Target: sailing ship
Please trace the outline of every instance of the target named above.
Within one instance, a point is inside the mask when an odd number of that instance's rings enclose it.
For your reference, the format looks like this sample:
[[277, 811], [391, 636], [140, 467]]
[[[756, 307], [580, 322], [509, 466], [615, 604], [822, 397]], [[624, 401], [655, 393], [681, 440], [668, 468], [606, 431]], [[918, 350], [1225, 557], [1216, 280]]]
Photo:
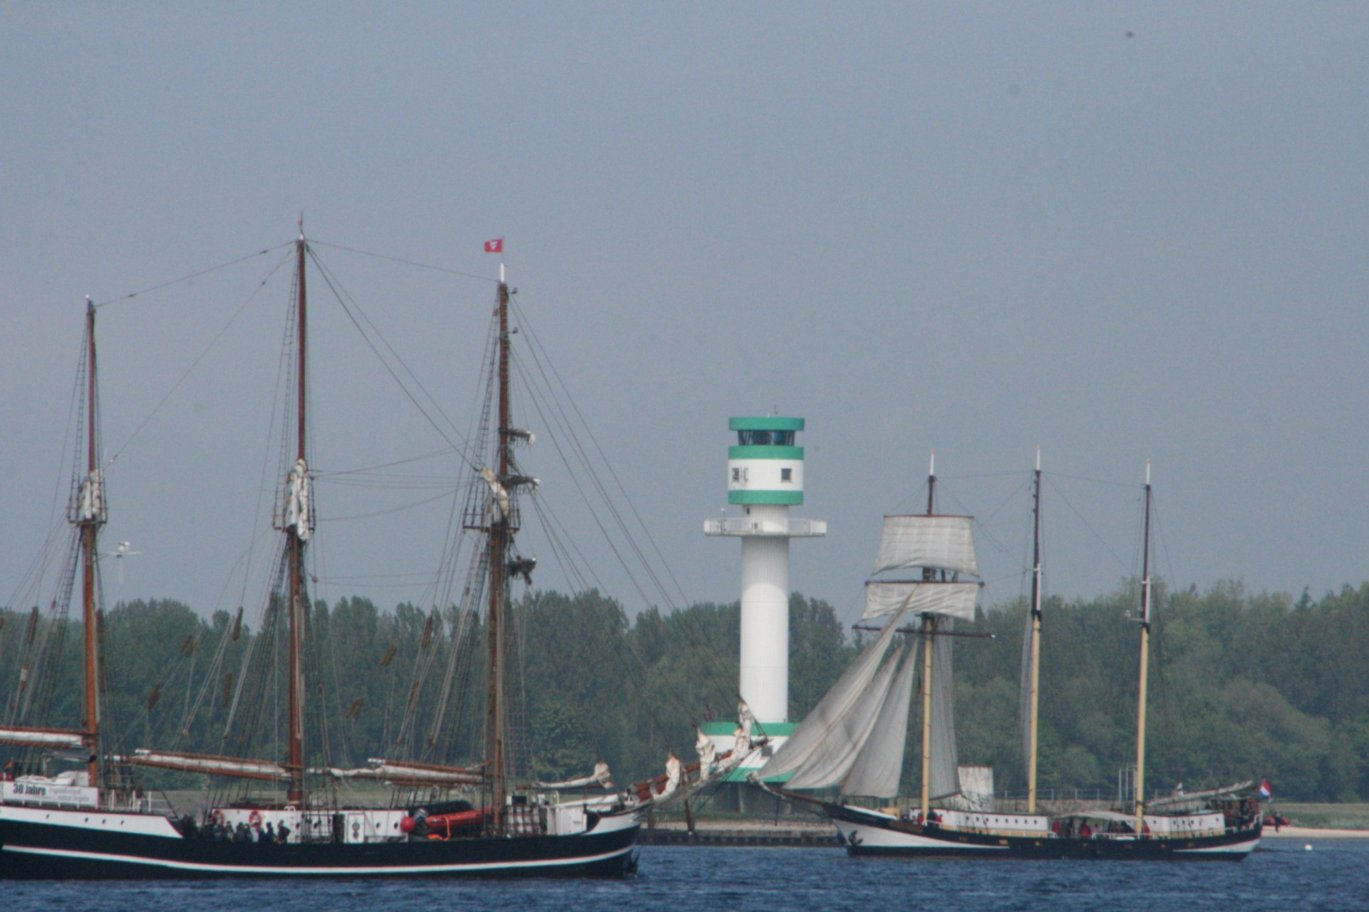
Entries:
[[[28, 704], [16, 699], [16, 721], [0, 728], [0, 744], [24, 749], [29, 760], [19, 768], [8, 767], [0, 794], [0, 878], [118, 878], [523, 875], [618, 875], [633, 872], [640, 813], [655, 802], [683, 797], [717, 768], [731, 769], [752, 748], [747, 737], [738, 740], [742, 755], [718, 757], [621, 792], [614, 791], [606, 765], [579, 780], [519, 786], [510, 762], [509, 582], [531, 574], [533, 562], [517, 553], [518, 495], [536, 482], [518, 467], [512, 447], [531, 438], [510, 416], [510, 293], [501, 264], [492, 328], [492, 391], [485, 402], [493, 452], [476, 459], [462, 522], [484, 540], [474, 564], [481, 580], [467, 590], [485, 594], [484, 757], [469, 767], [380, 757], [355, 770], [311, 766], [319, 749], [306, 743], [311, 696], [319, 691], [303, 649], [309, 597], [304, 559], [315, 525], [306, 425], [307, 331], [306, 266], [312, 252], [302, 230], [294, 248], [294, 383], [293, 448], [275, 525], [280, 535], [279, 589], [267, 602], [284, 620], [288, 688], [283, 756], [259, 758], [151, 749], [116, 755], [104, 733], [98, 535], [107, 518], [96, 410], [95, 305], [87, 304], [84, 355], [84, 467], [74, 487], [68, 518], [76, 535], [67, 592], [80, 567], [84, 673], [80, 727], [44, 728], [21, 718]], [[197, 814], [178, 816], [140, 790], [134, 771], [142, 766], [212, 777], [211, 781], [269, 783], [271, 798], [240, 792], [237, 799], [208, 804]], [[365, 779], [391, 788], [397, 799], [384, 807], [345, 804], [337, 798], [336, 783]], [[54, 759], [78, 767], [51, 774]]]
[[[1033, 561], [1027, 651], [1027, 802], [1022, 812], [997, 810], [992, 797], [963, 788], [956, 763], [951, 698], [951, 637], [968, 635], [952, 629], [956, 620], [973, 620], [978, 587], [971, 518], [934, 513], [935, 463], [929, 474], [926, 514], [886, 516], [874, 578], [867, 581], [865, 620], [884, 619], [873, 641], [752, 781], [776, 795], [812, 806], [832, 820], [850, 854], [927, 857], [1068, 858], [1242, 860], [1259, 842], [1262, 823], [1253, 783], [1144, 802], [1147, 676], [1151, 618], [1150, 539], [1151, 493], [1148, 463], [1144, 488], [1145, 520], [1139, 623], [1141, 635], [1135, 788], [1130, 810], [1090, 809], [1053, 816], [1038, 808], [1036, 761], [1042, 597], [1040, 517], [1041, 472], [1039, 450], [1033, 478]], [[919, 646], [921, 651], [921, 788], [917, 807], [867, 808], [848, 798], [895, 800], [898, 793]], [[919, 570], [912, 579], [886, 580], [881, 574]], [[836, 789], [838, 800], [819, 799], [806, 792]]]

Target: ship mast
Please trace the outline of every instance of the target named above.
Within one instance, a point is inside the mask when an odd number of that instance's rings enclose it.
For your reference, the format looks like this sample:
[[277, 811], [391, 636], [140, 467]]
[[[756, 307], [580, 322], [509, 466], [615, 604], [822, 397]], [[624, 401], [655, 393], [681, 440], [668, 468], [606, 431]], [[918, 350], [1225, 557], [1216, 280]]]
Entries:
[[[934, 613], [926, 612], [921, 615], [921, 635], [923, 654], [921, 777], [920, 810], [925, 821], [930, 809], [932, 723], [933, 638], [935, 634], [936, 620]], [[933, 516], [936, 478], [935, 473], [935, 455], [933, 450], [929, 459], [928, 493], [926, 515]], [[929, 567], [923, 569], [923, 581], [932, 581], [936, 572]]]
[[288, 502], [286, 514], [288, 589], [286, 596], [288, 606], [288, 767], [289, 777], [287, 801], [292, 804], [302, 804], [304, 797], [304, 768], [302, 643], [307, 609], [303, 573], [304, 552], [310, 525], [306, 453], [307, 326], [305, 269], [307, 246], [301, 227], [301, 233], [296, 243], [297, 261], [297, 416], [297, 457], [288, 479]]
[[80, 488], [74, 520], [80, 531], [80, 546], [83, 575], [82, 598], [84, 634], [84, 726], [82, 738], [87, 755], [88, 784], [94, 788], [100, 786], [100, 724], [98, 632], [98, 618], [96, 601], [97, 535], [106, 518], [97, 448], [95, 313], [94, 304], [87, 298], [86, 330], [87, 348], [87, 429], [87, 475]]
[[1032, 814], [1036, 813], [1037, 793], [1039, 678], [1042, 584], [1041, 541], [1041, 457], [1038, 445], [1034, 472], [1033, 499], [1033, 558], [1032, 585], [1030, 609], [1031, 617], [1028, 701], [1028, 751], [1027, 774], [1028, 784], [1027, 813]]
[[509, 330], [508, 321], [509, 290], [501, 267], [497, 304], [498, 334], [497, 366], [498, 406], [496, 473], [496, 496], [492, 504], [487, 538], [488, 586], [488, 650], [487, 714], [484, 762], [489, 779], [493, 829], [497, 834], [503, 831], [507, 795], [505, 678], [505, 582], [510, 540], [513, 531], [512, 500], [507, 494], [510, 472]]
[[1150, 463], [1147, 459], [1145, 470], [1144, 504], [1143, 558], [1141, 586], [1139, 683], [1138, 692], [1137, 747], [1134, 805], [1136, 838], [1142, 838], [1144, 831], [1144, 787], [1145, 747], [1151, 598], [1152, 590], [1150, 572], [1151, 504]]

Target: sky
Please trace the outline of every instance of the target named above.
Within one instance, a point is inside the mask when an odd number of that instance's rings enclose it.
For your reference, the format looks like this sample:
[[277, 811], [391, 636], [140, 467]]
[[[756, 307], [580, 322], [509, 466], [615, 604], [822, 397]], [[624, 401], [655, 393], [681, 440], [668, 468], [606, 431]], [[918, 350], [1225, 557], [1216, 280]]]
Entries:
[[[86, 295], [96, 301], [110, 521], [102, 536], [138, 552], [105, 569], [106, 601], [174, 597], [206, 612], [250, 601], [237, 571], [262, 565], [278, 459], [269, 446], [288, 291], [288, 248], [300, 219], [317, 252], [414, 378], [406, 394], [376, 362], [320, 278], [311, 276], [315, 467], [330, 472], [398, 462], [388, 488], [319, 483], [318, 596], [367, 595], [383, 607], [424, 597], [420, 580], [439, 560], [461, 467], [408, 397], [423, 389], [453, 426], [467, 429], [499, 260], [506, 262], [528, 338], [541, 343], [659, 553], [648, 572], [673, 581], [667, 601], [618, 564], [545, 441], [521, 456], [603, 588], [628, 607], [738, 598], [738, 542], [705, 538], [701, 525], [726, 509], [727, 418], [775, 413], [805, 417], [807, 501], [793, 515], [827, 520], [826, 538], [792, 543], [791, 585], [854, 620], [884, 513], [922, 509], [929, 454], [935, 450], [941, 510], [976, 514], [987, 605], [1023, 592], [1034, 450], [1044, 453], [1047, 590], [1070, 599], [1109, 594], [1136, 571], [1138, 498], [1146, 459], [1152, 461], [1159, 525], [1156, 571], [1173, 586], [1320, 595], [1369, 579], [1366, 392], [1369, 304], [1369, 7], [1355, 3], [292, 3], [7, 3], [0, 7], [0, 315], [0, 599], [26, 607], [25, 580], [60, 509], [71, 467], [67, 426]], [[564, 590], [568, 577], [544, 552], [538, 585]], [[481, 252], [491, 237], [506, 239], [502, 258]]]

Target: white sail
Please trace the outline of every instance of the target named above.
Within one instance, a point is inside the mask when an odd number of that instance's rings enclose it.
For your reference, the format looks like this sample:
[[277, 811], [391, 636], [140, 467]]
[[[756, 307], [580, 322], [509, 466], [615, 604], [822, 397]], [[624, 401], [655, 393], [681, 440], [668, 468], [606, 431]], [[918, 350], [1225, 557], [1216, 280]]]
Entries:
[[703, 732], [702, 728], [696, 728], [696, 751], [699, 757], [699, 774], [701, 780], [706, 780], [712, 774], [717, 758], [716, 744]]
[[787, 784], [788, 788], [799, 790], [843, 786], [847, 777], [871, 738], [887, 704], [890, 700], [891, 690], [897, 678], [899, 663], [905, 659], [911, 647], [905, 642], [895, 647], [886, 658], [856, 705], [841, 718], [836, 728], [792, 775]]
[[977, 576], [978, 572], [971, 528], [972, 517], [940, 515], [889, 515], [884, 518], [884, 527], [874, 573], [915, 566], [942, 569], [950, 572]]
[[841, 790], [843, 794], [887, 798], [893, 798], [898, 792], [905, 750], [911, 698], [917, 669], [916, 648], [910, 648], [902, 667], [888, 692], [869, 739], [844, 780]]
[[847, 730], [845, 719], [864, 703], [872, 682], [884, 663], [904, 612], [898, 612], [890, 621], [878, 638], [865, 648], [853, 663], [789, 738], [758, 773], [763, 778], [778, 778], [819, 762], [813, 757], [828, 752], [857, 752], [860, 745], [851, 746], [842, 736], [841, 732]]
[[904, 581], [873, 581], [866, 582], [866, 603], [863, 619], [878, 618], [906, 607], [912, 614], [933, 614], [973, 621], [980, 584], [976, 582]]
[[[961, 789], [958, 771], [957, 749], [953, 707], [953, 637], [936, 635], [933, 639], [932, 703], [931, 720], [932, 726], [931, 749], [930, 794], [934, 799], [959, 794]], [[948, 624], [938, 629], [948, 633], [952, 626]]]

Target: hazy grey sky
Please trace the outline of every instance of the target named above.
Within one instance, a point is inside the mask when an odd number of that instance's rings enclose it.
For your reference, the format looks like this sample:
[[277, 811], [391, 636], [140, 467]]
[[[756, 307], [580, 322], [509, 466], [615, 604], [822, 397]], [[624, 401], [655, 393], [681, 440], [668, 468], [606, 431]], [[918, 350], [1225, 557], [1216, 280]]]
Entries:
[[[1019, 595], [1027, 500], [1019, 492], [1038, 442], [1058, 479], [1048, 493], [1048, 584], [1058, 594], [1096, 596], [1134, 570], [1136, 487], [1152, 458], [1164, 541], [1158, 571], [1180, 586], [1239, 579], [1251, 590], [1323, 593], [1369, 577], [1365, 350], [1369, 349], [1369, 6], [1357, 3], [732, 3], [119, 3], [9, 3], [0, 6], [0, 180], [5, 241], [0, 247], [0, 598], [10, 598], [40, 545], [68, 467], [59, 464], [86, 294], [100, 302], [291, 240], [301, 211], [312, 238], [492, 278], [498, 269], [480, 242], [501, 235], [518, 297], [690, 600], [737, 598], [739, 547], [700, 532], [724, 505], [728, 416], [777, 411], [806, 417], [808, 503], [795, 514], [829, 520], [827, 539], [794, 543], [792, 585], [853, 614], [884, 512], [915, 508], [931, 448], [947, 481], [945, 507], [986, 517], [981, 549], [990, 603]], [[138, 551], [107, 598], [174, 597], [208, 610], [244, 600], [224, 586], [256, 529], [271, 402], [282, 329], [282, 293], [247, 294], [282, 256], [272, 252], [236, 272], [102, 307], [99, 323], [111, 515], [105, 543], [129, 539]], [[493, 285], [473, 278], [393, 270], [395, 284], [368, 286], [362, 259], [318, 248], [457, 425], [466, 426]], [[443, 445], [367, 358], [343, 315], [315, 299], [318, 466], [337, 469], [434, 452]], [[328, 599], [356, 591], [384, 605], [422, 597], [411, 576], [434, 564], [447, 519], [444, 504], [319, 527]], [[560, 518], [580, 521], [542, 443], [527, 458]], [[600, 545], [584, 540], [603, 585], [635, 611], [642, 603]], [[384, 507], [323, 487], [320, 515], [379, 513]], [[427, 461], [401, 504], [425, 499], [457, 466]], [[565, 588], [553, 565], [538, 582]]]

